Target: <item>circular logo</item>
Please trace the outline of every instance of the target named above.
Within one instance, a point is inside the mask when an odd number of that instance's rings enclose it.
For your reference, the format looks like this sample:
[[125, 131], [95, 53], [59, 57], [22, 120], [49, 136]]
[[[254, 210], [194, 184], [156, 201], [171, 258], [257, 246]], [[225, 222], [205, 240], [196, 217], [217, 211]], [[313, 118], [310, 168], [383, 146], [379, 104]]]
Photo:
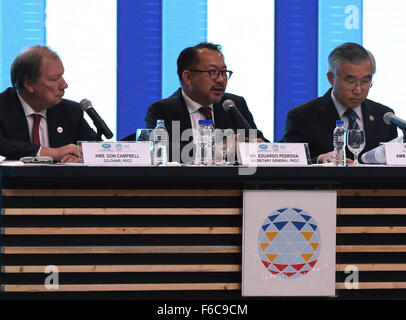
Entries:
[[262, 262], [269, 272], [285, 279], [294, 279], [306, 274], [313, 269], [320, 255], [321, 239], [320, 232], [316, 222], [309, 214], [301, 209], [295, 208], [284, 208], [275, 211], [268, 216], [261, 226], [258, 237], [258, 251]]

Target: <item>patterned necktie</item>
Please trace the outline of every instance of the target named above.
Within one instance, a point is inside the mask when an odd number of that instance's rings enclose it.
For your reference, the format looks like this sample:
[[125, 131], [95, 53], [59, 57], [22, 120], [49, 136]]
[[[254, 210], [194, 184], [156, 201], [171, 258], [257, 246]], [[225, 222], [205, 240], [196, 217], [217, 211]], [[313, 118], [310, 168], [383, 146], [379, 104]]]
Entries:
[[41, 119], [41, 115], [37, 114], [33, 114], [32, 117], [33, 115], [34, 122], [32, 130], [32, 143], [38, 145], [40, 145], [39, 128], [40, 121]]
[[344, 114], [349, 120], [348, 130], [355, 129], [359, 129], [359, 126], [356, 120], [357, 120], [358, 117], [355, 111], [351, 109], [347, 109]]
[[213, 120], [212, 117], [211, 108], [209, 107], [202, 107], [198, 109], [199, 112], [204, 115], [205, 119], [208, 120]]

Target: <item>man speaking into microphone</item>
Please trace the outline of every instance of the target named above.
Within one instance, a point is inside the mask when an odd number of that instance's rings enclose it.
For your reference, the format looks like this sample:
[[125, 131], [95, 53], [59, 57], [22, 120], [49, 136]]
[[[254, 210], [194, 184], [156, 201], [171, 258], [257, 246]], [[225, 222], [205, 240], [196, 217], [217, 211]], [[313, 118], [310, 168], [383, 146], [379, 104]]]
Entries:
[[19, 159], [26, 156], [47, 156], [58, 162], [78, 162], [78, 149], [76, 145], [77, 141], [96, 141], [100, 139], [83, 117], [83, 111], [78, 103], [63, 98], [65, 90], [68, 86], [63, 77], [64, 68], [60, 58], [55, 52], [44, 46], [31, 46], [15, 58], [11, 68], [11, 81], [13, 86], [0, 93], [0, 154], [8, 159]]
[[[172, 142], [172, 121], [179, 121], [180, 127], [180, 134], [188, 129], [197, 129], [199, 120], [213, 120], [215, 129], [257, 129], [252, 115], [244, 98], [233, 94], [225, 93], [228, 81], [232, 74], [227, 68], [219, 45], [204, 42], [192, 47], [184, 48], [177, 59], [177, 72], [181, 86], [174, 94], [167, 98], [153, 103], [146, 112], [145, 120], [147, 128], [155, 128], [157, 119], [163, 119]], [[256, 138], [260, 141], [268, 141], [258, 129]], [[226, 100], [232, 100], [231, 108], [223, 105]], [[181, 148], [189, 142], [179, 144]]]

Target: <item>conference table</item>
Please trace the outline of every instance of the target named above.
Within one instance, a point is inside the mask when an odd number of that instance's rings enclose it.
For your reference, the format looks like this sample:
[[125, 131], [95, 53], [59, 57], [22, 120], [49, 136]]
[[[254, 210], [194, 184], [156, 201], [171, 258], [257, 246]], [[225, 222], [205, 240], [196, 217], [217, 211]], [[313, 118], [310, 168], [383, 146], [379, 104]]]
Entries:
[[[241, 296], [242, 252], [243, 190], [337, 190], [336, 267], [336, 296], [325, 298], [334, 300], [367, 298], [390, 299], [406, 298], [406, 170], [402, 167], [372, 166], [352, 167], [312, 166], [282, 167], [258, 167], [253, 174], [241, 174], [240, 167], [199, 167], [187, 166], [165, 167], [110, 167], [75, 165], [12, 165], [0, 166], [1, 203], [1, 299], [125, 299], [230, 299], [241, 301], [249, 299]], [[358, 289], [347, 288], [348, 266], [359, 270]]]

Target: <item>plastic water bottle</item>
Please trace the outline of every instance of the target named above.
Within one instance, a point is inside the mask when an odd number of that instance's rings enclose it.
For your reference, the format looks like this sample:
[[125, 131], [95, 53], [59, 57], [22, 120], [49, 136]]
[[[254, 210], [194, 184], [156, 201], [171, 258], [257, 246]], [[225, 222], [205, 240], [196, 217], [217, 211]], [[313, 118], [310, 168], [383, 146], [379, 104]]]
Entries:
[[165, 166], [167, 165], [168, 157], [168, 133], [166, 129], [164, 124], [164, 120], [157, 120], [157, 125], [153, 131], [154, 150], [153, 157], [153, 164], [156, 165], [160, 165]]
[[213, 120], [199, 120], [199, 138], [198, 149], [199, 147], [198, 153], [200, 153], [200, 164], [206, 166], [210, 166], [214, 164], [214, 156], [213, 158], [214, 150], [214, 142], [213, 130], [214, 132], [213, 125]]
[[345, 150], [346, 142], [346, 131], [344, 127], [344, 121], [340, 120], [336, 120], [336, 128], [334, 129], [333, 136], [333, 147], [334, 145], [333, 162], [334, 166], [345, 166], [346, 164], [346, 154]]

